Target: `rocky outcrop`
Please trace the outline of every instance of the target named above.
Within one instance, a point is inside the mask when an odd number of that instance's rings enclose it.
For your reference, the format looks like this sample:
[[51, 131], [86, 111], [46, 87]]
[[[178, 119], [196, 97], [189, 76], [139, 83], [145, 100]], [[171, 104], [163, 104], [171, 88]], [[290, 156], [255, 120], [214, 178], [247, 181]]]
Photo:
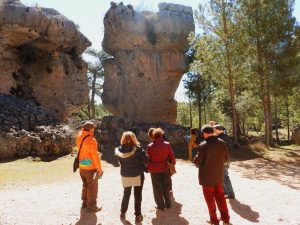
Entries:
[[104, 62], [104, 67], [106, 76], [105, 79], [102, 97], [103, 103], [112, 114], [122, 116], [142, 121], [164, 121], [172, 123], [176, 123], [176, 104], [174, 96], [182, 75], [187, 71], [187, 63], [185, 57], [185, 52], [188, 46], [187, 38], [190, 32], [194, 30], [193, 14], [192, 8], [175, 4], [159, 3], [159, 13], [139, 13], [134, 10], [131, 5], [125, 6], [121, 3], [119, 4], [111, 3], [111, 7], [106, 14], [104, 20], [104, 37], [102, 45], [104, 50], [115, 57]]
[[[116, 163], [116, 158], [114, 155], [114, 148], [120, 144], [120, 140], [123, 132], [126, 131], [130, 131], [134, 132], [138, 140], [145, 149], [150, 142], [150, 140], [148, 137], [148, 130], [152, 127], [161, 127], [165, 132], [166, 139], [170, 142], [175, 153], [177, 157], [186, 157], [187, 149], [186, 135], [189, 135], [189, 129], [186, 127], [172, 124], [165, 122], [147, 122], [141, 122], [131, 119], [123, 117], [111, 116], [107, 116], [100, 118], [93, 121], [96, 126], [95, 132], [95, 136], [97, 140], [100, 145], [100, 150], [103, 154], [103, 159], [111, 163]], [[80, 124], [83, 125], [84, 121]]]
[[293, 143], [298, 144], [296, 145], [300, 145], [300, 125], [296, 126], [293, 130], [291, 140], [292, 138]]
[[44, 110], [29, 101], [24, 100], [11, 96], [0, 94], [0, 159], [5, 159], [15, 157], [35, 156], [46, 157], [60, 156], [71, 152], [74, 145], [74, 136], [72, 131], [67, 125], [59, 125], [57, 121], [52, 119], [50, 115]]
[[62, 120], [68, 115], [82, 106], [86, 101], [88, 97], [87, 76], [87, 66], [80, 56], [85, 49], [91, 45], [90, 41], [84, 36], [80, 32], [74, 23], [53, 9], [34, 7], [28, 7], [24, 5], [18, 0], [4, 0], [0, 2], [0, 89], [0, 93], [8, 94], [34, 102], [36, 105], [40, 105], [56, 118]]

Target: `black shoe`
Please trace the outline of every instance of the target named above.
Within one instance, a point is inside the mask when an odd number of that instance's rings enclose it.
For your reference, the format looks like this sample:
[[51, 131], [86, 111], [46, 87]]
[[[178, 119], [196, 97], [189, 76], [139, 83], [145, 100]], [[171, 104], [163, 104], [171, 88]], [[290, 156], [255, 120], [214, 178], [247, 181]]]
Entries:
[[227, 199], [235, 199], [235, 195], [225, 195], [223, 196]]
[[136, 222], [142, 222], [143, 220], [143, 215], [138, 215], [140, 216], [136, 216], [135, 221]]

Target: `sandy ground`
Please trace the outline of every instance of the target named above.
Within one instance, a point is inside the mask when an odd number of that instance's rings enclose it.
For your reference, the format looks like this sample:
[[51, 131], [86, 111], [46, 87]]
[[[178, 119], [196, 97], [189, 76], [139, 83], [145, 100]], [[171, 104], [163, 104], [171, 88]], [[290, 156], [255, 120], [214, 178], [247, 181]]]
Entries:
[[[81, 181], [78, 172], [74, 174], [72, 170], [73, 157], [69, 156], [50, 162], [33, 162], [26, 159], [0, 163], [0, 225], [7, 225], [75, 225], [95, 225], [99, 224], [106, 225], [134, 224], [133, 203], [133, 197], [131, 199], [126, 221], [120, 221], [119, 216], [120, 204], [123, 190], [119, 174], [119, 168], [107, 163], [103, 162], [104, 172], [103, 178], [99, 180], [99, 203], [104, 209], [96, 214], [87, 214], [85, 210], [80, 209], [81, 203], [80, 199]], [[229, 200], [228, 205], [232, 224], [237, 225], [259, 224], [266, 225], [300, 225], [300, 177], [299, 164], [280, 164], [260, 158], [246, 160], [236, 160], [231, 164], [230, 175], [236, 194], [236, 200]], [[164, 211], [156, 211], [152, 191], [150, 177], [147, 173], [143, 193], [142, 212], [145, 220], [139, 224], [170, 225], [203, 225], [208, 217], [207, 208], [197, 178], [197, 170], [189, 161], [178, 160], [177, 167], [178, 173], [173, 176], [174, 199], [172, 208]]]

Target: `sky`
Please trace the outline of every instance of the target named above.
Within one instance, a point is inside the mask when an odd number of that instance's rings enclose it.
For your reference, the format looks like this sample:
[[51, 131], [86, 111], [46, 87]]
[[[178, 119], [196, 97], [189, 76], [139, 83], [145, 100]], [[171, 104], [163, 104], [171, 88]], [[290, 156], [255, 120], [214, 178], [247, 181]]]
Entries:
[[[92, 47], [100, 50], [103, 37], [104, 30], [103, 21], [104, 16], [110, 7], [111, 0], [21, 0], [22, 3], [28, 6], [35, 6], [37, 5], [41, 7], [51, 8], [55, 9], [65, 16], [71, 20], [80, 27], [80, 31], [92, 42]], [[124, 5], [131, 4], [135, 9], [139, 9], [151, 11], [155, 12], [158, 11], [158, 7], [157, 7], [160, 2], [167, 2], [186, 5], [187, 6], [191, 6], [194, 10], [198, 9], [199, 3], [203, 4], [208, 1], [206, 0], [139, 0], [123, 0]], [[182, 82], [181, 82], [174, 98], [178, 101], [185, 101], [184, 91]], [[294, 14], [299, 22], [300, 20], [300, 0], [295, 0]], [[122, 1], [114, 0], [117, 3]], [[197, 31], [197, 25], [196, 27], [196, 33]]]

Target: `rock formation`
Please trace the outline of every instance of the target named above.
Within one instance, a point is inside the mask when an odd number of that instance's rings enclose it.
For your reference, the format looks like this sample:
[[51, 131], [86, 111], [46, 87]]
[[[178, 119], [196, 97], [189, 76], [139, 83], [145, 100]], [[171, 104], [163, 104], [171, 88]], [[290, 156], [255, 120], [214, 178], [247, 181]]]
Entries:
[[143, 121], [164, 121], [172, 123], [176, 123], [176, 103], [174, 96], [182, 75], [187, 71], [187, 64], [185, 56], [185, 52], [188, 46], [187, 38], [190, 32], [194, 30], [193, 14], [192, 8], [175, 4], [159, 3], [159, 13], [139, 13], [133, 10], [132, 5], [124, 6], [122, 2], [119, 4], [111, 3], [111, 7], [106, 14], [104, 20], [104, 37], [102, 45], [104, 50], [114, 57], [104, 62], [104, 67], [106, 75], [102, 97], [103, 103], [112, 114], [131, 118]]
[[5, 159], [7, 158], [32, 156], [47, 157], [60, 156], [71, 152], [74, 145], [74, 135], [71, 129], [65, 125], [60, 125], [44, 110], [29, 101], [24, 100], [8, 95], [0, 94], [0, 159]]
[[0, 6], [0, 93], [8, 94], [34, 102], [36, 105], [40, 105], [56, 118], [62, 120], [68, 115], [82, 106], [86, 101], [88, 97], [87, 76], [87, 64], [79, 57], [82, 53], [91, 43], [86, 37], [81, 34], [75, 24], [55, 10], [46, 8], [34, 7], [28, 7], [24, 5], [18, 0], [2, 0]]

